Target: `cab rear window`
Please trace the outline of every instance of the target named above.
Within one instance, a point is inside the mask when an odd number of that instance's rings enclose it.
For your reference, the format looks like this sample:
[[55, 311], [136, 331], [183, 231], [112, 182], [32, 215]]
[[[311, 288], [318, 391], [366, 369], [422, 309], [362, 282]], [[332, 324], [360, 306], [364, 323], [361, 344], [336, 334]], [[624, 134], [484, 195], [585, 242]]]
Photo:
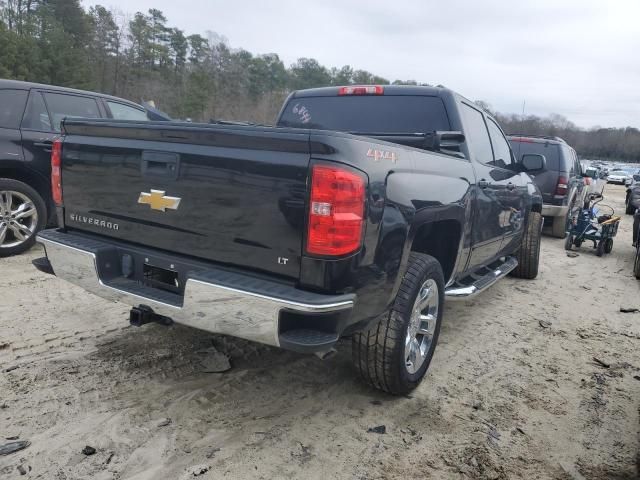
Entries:
[[333, 130], [347, 132], [376, 133], [420, 133], [451, 129], [443, 102], [439, 97], [423, 96], [363, 95], [362, 96], [308, 97], [292, 98], [286, 106], [277, 126], [288, 127]]
[[18, 129], [20, 124], [25, 107], [26, 101], [28, 94], [27, 90], [8, 89], [0, 90], [0, 128], [13, 129]]
[[560, 171], [560, 154], [561, 156], [559, 145], [546, 142], [539, 142], [516, 140], [511, 139], [510, 143], [515, 156], [518, 162], [520, 162], [524, 154], [537, 154], [544, 155], [546, 159], [546, 168], [549, 170]]

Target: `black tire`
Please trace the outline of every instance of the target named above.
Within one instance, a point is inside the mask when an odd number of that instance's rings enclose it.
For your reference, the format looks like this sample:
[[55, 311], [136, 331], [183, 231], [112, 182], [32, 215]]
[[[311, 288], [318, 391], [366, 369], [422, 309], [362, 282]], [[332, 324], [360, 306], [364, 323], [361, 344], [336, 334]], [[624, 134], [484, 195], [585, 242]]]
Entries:
[[[355, 368], [364, 381], [371, 386], [394, 395], [406, 394], [418, 386], [427, 371], [436, 348], [442, 321], [444, 298], [444, 277], [441, 266], [435, 258], [425, 254], [411, 253], [408, 266], [397, 294], [392, 308], [388, 315], [368, 330], [354, 333], [352, 340], [352, 358]], [[430, 325], [432, 333], [420, 367], [414, 373], [410, 372], [411, 366], [405, 354], [405, 341], [411, 327], [412, 314], [420, 293], [424, 291], [423, 287], [428, 283], [437, 286], [437, 315], [433, 315], [435, 324]], [[436, 292], [432, 292], [434, 301]]]
[[530, 212], [520, 247], [516, 255], [518, 266], [512, 271], [512, 275], [518, 278], [533, 279], [537, 277], [539, 266], [541, 239], [541, 229], [543, 220], [541, 214], [537, 212]]
[[603, 256], [605, 249], [605, 242], [604, 240], [600, 240], [598, 243], [596, 250], [596, 255], [599, 257]]
[[574, 237], [570, 234], [566, 237], [564, 246], [565, 250], [571, 250], [574, 243]]
[[576, 248], [580, 248], [583, 242], [583, 240], [575, 239], [573, 242], [576, 247]]
[[640, 280], [640, 242], [636, 242], [636, 250], [634, 264], [634, 274], [636, 278]]
[[565, 215], [560, 217], [553, 217], [552, 228], [552, 236], [558, 238], [565, 238], [567, 231], [567, 225], [569, 217], [569, 212]]
[[604, 240], [604, 253], [607, 254], [611, 253], [613, 249], [613, 246], [614, 242], [612, 238], [608, 238]]
[[[36, 239], [36, 235], [41, 229], [45, 227], [47, 220], [47, 210], [45, 202], [37, 191], [25, 183], [16, 180], [4, 178], [0, 178], [0, 192], [16, 192], [27, 198], [35, 207], [37, 215], [37, 221], [34, 222], [34, 228], [32, 233], [23, 241], [15, 245], [11, 245], [19, 241], [17, 237], [8, 238], [14, 233], [6, 233], [4, 241], [0, 243], [0, 257], [5, 257], [25, 252], [35, 244]], [[1, 217], [0, 223], [3, 223]], [[12, 246], [2, 246], [4, 245], [10, 245]]]
[[631, 197], [629, 193], [627, 193], [625, 204], [625, 213], [631, 215], [635, 214], [636, 208], [630, 203]]

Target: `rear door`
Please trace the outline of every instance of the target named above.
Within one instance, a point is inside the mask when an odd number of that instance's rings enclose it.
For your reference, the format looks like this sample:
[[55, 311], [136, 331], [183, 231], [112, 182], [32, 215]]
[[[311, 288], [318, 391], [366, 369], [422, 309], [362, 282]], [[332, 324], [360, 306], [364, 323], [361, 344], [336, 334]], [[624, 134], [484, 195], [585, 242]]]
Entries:
[[493, 151], [486, 123], [482, 112], [469, 104], [462, 102], [460, 105], [465, 129], [464, 133], [469, 147], [476, 176], [472, 234], [472, 251], [468, 268], [472, 269], [490, 262], [498, 255], [502, 241], [504, 230], [504, 209], [502, 201], [504, 197], [507, 183], [510, 176], [503, 168], [495, 165]]
[[11, 162], [23, 161], [23, 154], [21, 144], [20, 122], [24, 111], [28, 93], [26, 90], [9, 89], [0, 89], [0, 167], [5, 166], [9, 166]]
[[487, 117], [487, 124], [493, 148], [495, 170], [490, 175], [499, 176], [500, 180], [496, 181], [500, 186], [498, 197], [502, 210], [500, 221], [503, 238], [500, 250], [508, 252], [513, 251], [513, 245], [518, 242], [523, 230], [524, 220], [526, 214], [529, 180], [527, 175], [517, 171], [514, 159], [509, 145], [501, 129], [493, 119]]
[[48, 178], [50, 174], [50, 157], [53, 140], [60, 135], [60, 121], [67, 116], [86, 116], [90, 118], [100, 118], [102, 114], [97, 102], [93, 97], [74, 95], [55, 92], [45, 92], [33, 89], [30, 93], [21, 126], [24, 156], [27, 163], [32, 167]]

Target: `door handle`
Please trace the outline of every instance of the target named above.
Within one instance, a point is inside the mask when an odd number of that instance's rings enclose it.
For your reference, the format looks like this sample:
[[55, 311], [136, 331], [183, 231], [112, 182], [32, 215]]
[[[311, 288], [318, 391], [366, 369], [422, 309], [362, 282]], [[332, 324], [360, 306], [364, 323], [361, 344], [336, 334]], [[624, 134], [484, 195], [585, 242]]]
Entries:
[[490, 186], [490, 182], [489, 182], [484, 179], [482, 179], [478, 181], [478, 186], [483, 189], [484, 189]]
[[506, 185], [507, 190], [511, 191], [515, 189], [516, 185], [510, 182]]

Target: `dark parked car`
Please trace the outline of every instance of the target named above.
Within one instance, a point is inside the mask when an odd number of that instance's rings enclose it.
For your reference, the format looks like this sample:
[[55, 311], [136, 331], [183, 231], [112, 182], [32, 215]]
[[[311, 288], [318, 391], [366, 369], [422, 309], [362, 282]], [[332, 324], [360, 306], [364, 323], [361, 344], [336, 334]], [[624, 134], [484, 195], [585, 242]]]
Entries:
[[438, 338], [445, 300], [473, 297], [507, 274], [535, 279], [539, 266], [542, 196], [527, 172], [543, 172], [544, 157], [533, 154], [516, 163], [505, 136], [495, 120], [472, 102], [444, 88], [397, 86], [347, 86], [297, 91], [287, 99], [276, 128], [260, 126], [125, 122], [65, 119], [62, 140], [55, 143], [52, 158], [56, 180], [54, 184], [61, 229], [42, 231], [37, 238], [45, 245], [47, 257], [34, 262], [38, 267], [95, 294], [132, 305], [130, 320], [135, 326], [169, 318], [186, 325], [325, 357], [342, 337], [351, 335], [354, 365], [369, 385], [399, 395], [417, 386], [430, 364]]
[[632, 181], [627, 187], [625, 204], [625, 208], [626, 214], [634, 214], [636, 210], [640, 208], [640, 173], [636, 173], [632, 175]]
[[570, 212], [574, 213], [578, 209], [582, 208], [586, 193], [583, 171], [575, 150], [559, 137], [547, 137], [512, 135], [508, 137], [517, 160], [521, 159], [524, 154], [539, 154], [544, 156], [546, 160], [546, 171], [536, 174], [534, 179], [542, 194], [544, 203], [542, 212], [544, 217], [548, 218], [552, 223], [552, 233], [555, 237], [564, 238], [567, 231], [567, 224]]
[[635, 212], [634, 216], [633, 231], [633, 245], [635, 248], [635, 254], [633, 271], [636, 278], [640, 280], [640, 243], [639, 239], [640, 235], [640, 209]]
[[45, 226], [55, 221], [55, 210], [50, 183], [51, 167], [50, 162], [52, 142], [60, 133], [62, 119], [66, 117], [107, 118], [119, 120], [169, 120], [159, 112], [149, 112], [139, 105], [120, 98], [89, 92], [59, 87], [9, 80], [0, 80], [0, 257], [20, 253], [31, 247], [35, 241], [35, 234]]

